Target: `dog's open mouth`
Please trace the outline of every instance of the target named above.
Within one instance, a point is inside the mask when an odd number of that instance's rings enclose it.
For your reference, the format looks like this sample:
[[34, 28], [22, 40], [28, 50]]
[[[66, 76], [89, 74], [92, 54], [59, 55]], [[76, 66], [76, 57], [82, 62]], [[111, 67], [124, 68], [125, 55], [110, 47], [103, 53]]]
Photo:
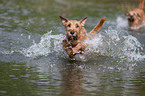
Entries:
[[78, 40], [78, 37], [76, 36], [70, 36], [69, 35], [68, 40]]
[[131, 17], [127, 19], [129, 20], [127, 21], [134, 22], [134, 18], [132, 17]]

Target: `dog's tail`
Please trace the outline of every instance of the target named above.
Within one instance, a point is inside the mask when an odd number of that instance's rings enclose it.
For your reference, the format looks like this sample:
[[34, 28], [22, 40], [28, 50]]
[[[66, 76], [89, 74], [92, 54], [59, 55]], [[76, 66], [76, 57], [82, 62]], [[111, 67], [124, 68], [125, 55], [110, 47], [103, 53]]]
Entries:
[[142, 9], [144, 8], [144, 0], [140, 0], [139, 8]]
[[92, 31], [89, 32], [92, 33], [96, 34], [102, 27], [106, 19], [105, 17], [103, 18], [102, 18], [98, 24], [94, 27]]

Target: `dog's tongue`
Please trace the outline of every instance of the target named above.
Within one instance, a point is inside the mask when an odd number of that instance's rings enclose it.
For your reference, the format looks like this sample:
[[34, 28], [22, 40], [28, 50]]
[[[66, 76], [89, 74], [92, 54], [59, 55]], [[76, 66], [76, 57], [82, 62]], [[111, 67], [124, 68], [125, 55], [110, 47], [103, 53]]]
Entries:
[[75, 40], [75, 37], [73, 36], [71, 36], [71, 40]]
[[77, 37], [75, 36], [71, 36], [70, 35], [69, 40], [77, 40]]
[[130, 18], [128, 19], [130, 22], [134, 22], [134, 18]]
[[74, 40], [73, 36], [69, 36], [68, 39], [69, 40]]

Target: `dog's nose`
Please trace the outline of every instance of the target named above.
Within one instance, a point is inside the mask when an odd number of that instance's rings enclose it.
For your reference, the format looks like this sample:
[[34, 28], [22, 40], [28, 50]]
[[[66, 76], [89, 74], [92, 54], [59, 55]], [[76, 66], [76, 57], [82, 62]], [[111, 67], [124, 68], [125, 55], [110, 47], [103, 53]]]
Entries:
[[70, 34], [74, 35], [72, 34], [76, 33], [74, 31], [70, 31]]

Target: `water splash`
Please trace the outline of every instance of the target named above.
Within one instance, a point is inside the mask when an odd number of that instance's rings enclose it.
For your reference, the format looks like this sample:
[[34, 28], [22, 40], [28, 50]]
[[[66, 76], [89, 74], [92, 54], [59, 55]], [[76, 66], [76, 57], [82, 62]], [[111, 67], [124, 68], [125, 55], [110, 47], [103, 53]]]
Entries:
[[[145, 54], [140, 52], [144, 49], [143, 48], [140, 42], [134, 37], [128, 34], [127, 32], [119, 30], [120, 29], [114, 29], [111, 27], [109, 27], [108, 30], [103, 31], [105, 32], [100, 32], [100, 34], [96, 34], [94, 38], [90, 40], [86, 40], [85, 43], [87, 47], [84, 56], [80, 55], [77, 55], [76, 57], [77, 61], [79, 57], [79, 59], [88, 60], [91, 58], [95, 59], [96, 58], [99, 56], [107, 56], [115, 58], [119, 58], [119, 59], [127, 61], [140, 60], [144, 60], [145, 58]], [[61, 43], [65, 36], [61, 34], [59, 35], [53, 35], [52, 36], [51, 31], [42, 36], [40, 42], [37, 44], [35, 43], [27, 49], [25, 49], [23, 50], [23, 54], [28, 57], [35, 57], [43, 55], [46, 56], [50, 54], [54, 54], [61, 57], [65, 57], [67, 56], [62, 48], [62, 44]]]
[[123, 28], [128, 27], [128, 23], [127, 20], [119, 16], [118, 18], [117, 16], [116, 22], [115, 22], [117, 26], [117, 28], [121, 28], [119, 27]]
[[122, 31], [118, 29], [114, 29], [111, 27], [109, 27], [108, 30], [106, 30], [99, 35], [101, 36], [97, 35], [95, 36], [98, 36], [94, 39], [86, 42], [89, 47], [87, 51], [90, 51], [97, 54], [105, 56], [110, 56], [114, 58], [118, 58], [122, 60], [131, 61], [135, 61], [144, 60], [145, 58], [145, 57], [144, 53], [140, 52], [143, 50], [142, 44], [134, 37], [130, 35], [128, 35], [128, 33], [124, 31]]
[[64, 37], [65, 36], [61, 34], [59, 35], [52, 35], [51, 32], [53, 31], [51, 31], [45, 34], [41, 37], [41, 40], [37, 45], [34, 41], [34, 45], [30, 46], [28, 49], [24, 49], [22, 53], [26, 56], [29, 57], [35, 57], [43, 55], [46, 56], [50, 54], [56, 52], [54, 53], [58, 53], [62, 52], [63, 49], [62, 48], [61, 43]]

